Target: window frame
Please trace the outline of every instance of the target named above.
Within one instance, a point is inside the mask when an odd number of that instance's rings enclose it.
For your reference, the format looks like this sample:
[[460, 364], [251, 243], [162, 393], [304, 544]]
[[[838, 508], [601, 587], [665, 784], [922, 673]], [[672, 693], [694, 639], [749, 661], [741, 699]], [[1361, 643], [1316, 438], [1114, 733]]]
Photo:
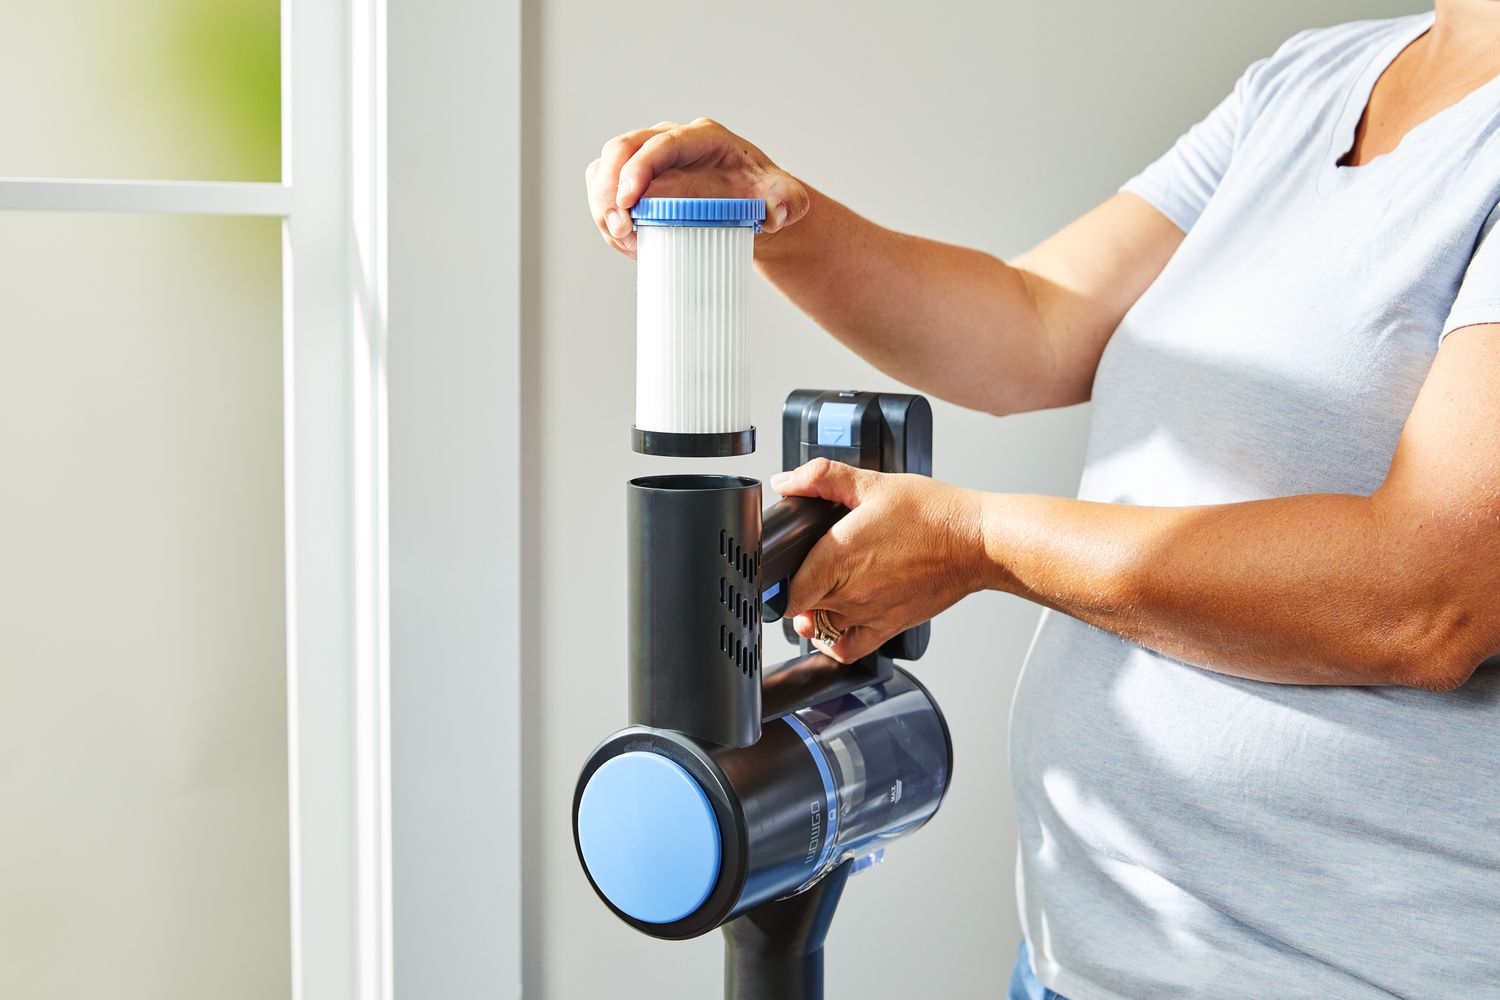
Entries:
[[263, 183], [0, 177], [0, 211], [87, 212], [276, 217], [282, 219], [285, 513], [291, 988], [295, 1000], [388, 1000], [393, 994], [392, 954], [387, 486], [386, 7], [384, 0], [281, 0], [282, 178]]

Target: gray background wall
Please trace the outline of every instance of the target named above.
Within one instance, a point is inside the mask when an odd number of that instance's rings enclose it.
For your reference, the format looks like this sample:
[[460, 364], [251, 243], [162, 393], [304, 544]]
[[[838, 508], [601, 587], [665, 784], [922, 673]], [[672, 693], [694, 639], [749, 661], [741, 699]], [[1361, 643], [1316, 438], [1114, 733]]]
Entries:
[[[749, 138], [791, 171], [883, 224], [1013, 256], [1107, 196], [1224, 96], [1244, 67], [1302, 27], [1416, 11], [1410, 0], [1264, 0], [1258, 3], [1137, 2], [819, 4], [770, 2], [748, 6], [645, 0], [620, 5], [581, 0], [534, 0], [525, 8], [523, 272], [525, 467], [524, 633], [525, 985], [528, 997], [704, 998], [718, 989], [721, 949], [717, 935], [686, 943], [655, 942], [624, 927], [595, 900], [574, 859], [568, 815], [575, 772], [594, 743], [624, 722], [623, 482], [679, 465], [631, 454], [633, 265], [603, 248], [586, 213], [581, 174], [604, 140], [628, 128], [709, 114]], [[943, 811], [923, 833], [890, 849], [884, 866], [852, 882], [829, 940], [829, 997], [975, 997], [999, 995], [1019, 937], [1013, 886], [1013, 810], [1006, 773], [1007, 706], [1038, 613], [1018, 600], [989, 594], [972, 597], [940, 618], [920, 674], [949, 715], [956, 746], [955, 782]], [[999, 419], [936, 405], [935, 473], [945, 480], [993, 490], [1070, 494], [1076, 486], [1088, 418], [1087, 408]], [[763, 435], [760, 452], [744, 461], [701, 464], [764, 478], [777, 467], [779, 403], [792, 387], [900, 388], [852, 356], [762, 284], [754, 298], [754, 418]]]

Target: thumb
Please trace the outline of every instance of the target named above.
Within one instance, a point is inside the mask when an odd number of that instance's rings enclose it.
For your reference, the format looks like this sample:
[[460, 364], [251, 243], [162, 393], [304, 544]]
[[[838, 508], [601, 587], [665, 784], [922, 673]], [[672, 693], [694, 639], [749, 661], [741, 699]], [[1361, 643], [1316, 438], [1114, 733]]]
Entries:
[[798, 496], [815, 497], [835, 502], [852, 509], [858, 506], [862, 488], [869, 473], [845, 464], [819, 457], [791, 471], [778, 473], [770, 478], [770, 486], [783, 496]]
[[761, 186], [759, 195], [766, 204], [766, 219], [761, 229], [764, 233], [775, 233], [786, 226], [796, 223], [807, 214], [811, 204], [811, 198], [807, 188], [789, 174], [777, 169]]

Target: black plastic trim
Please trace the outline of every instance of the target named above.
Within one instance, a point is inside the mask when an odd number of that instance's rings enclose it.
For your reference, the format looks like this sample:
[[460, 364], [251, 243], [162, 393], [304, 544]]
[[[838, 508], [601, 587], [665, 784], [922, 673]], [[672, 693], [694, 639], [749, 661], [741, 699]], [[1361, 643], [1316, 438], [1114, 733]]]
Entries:
[[670, 457], [701, 458], [730, 457], [752, 454], [755, 449], [755, 430], [753, 426], [743, 431], [706, 433], [685, 433], [643, 430], [632, 426], [632, 449], [638, 453]]

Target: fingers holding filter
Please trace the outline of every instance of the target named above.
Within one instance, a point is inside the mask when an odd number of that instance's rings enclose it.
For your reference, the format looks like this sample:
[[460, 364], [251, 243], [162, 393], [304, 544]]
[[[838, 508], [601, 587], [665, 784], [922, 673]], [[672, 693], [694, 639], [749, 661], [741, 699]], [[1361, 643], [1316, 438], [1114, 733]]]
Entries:
[[652, 127], [623, 133], [604, 144], [599, 155], [586, 169], [586, 183], [591, 213], [602, 237], [611, 246], [628, 255], [633, 255], [636, 241], [629, 209], [635, 202], [635, 195], [622, 200], [619, 189], [621, 170], [649, 139], [677, 126], [671, 122], [662, 122]]

